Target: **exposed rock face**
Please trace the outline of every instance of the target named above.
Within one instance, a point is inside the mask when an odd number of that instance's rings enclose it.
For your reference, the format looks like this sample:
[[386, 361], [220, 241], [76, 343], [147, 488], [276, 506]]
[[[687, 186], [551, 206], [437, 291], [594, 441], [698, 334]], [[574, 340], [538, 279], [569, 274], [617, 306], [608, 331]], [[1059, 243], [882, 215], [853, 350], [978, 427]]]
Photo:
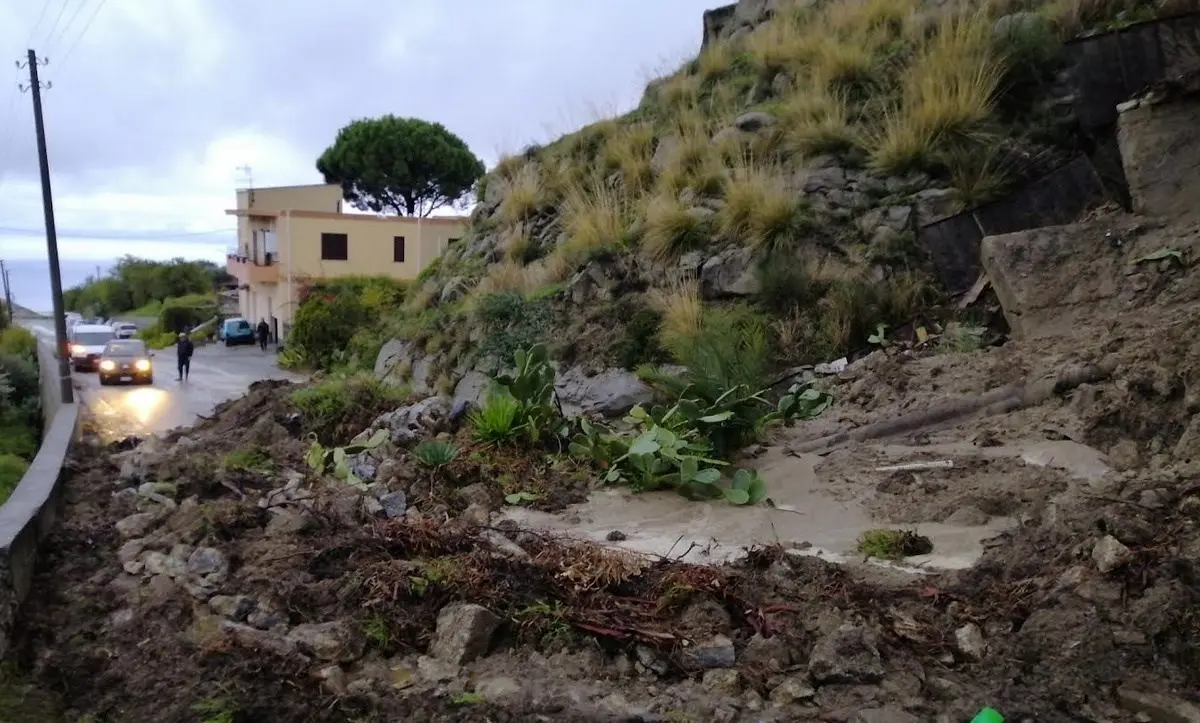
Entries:
[[1147, 215], [1175, 217], [1200, 207], [1200, 186], [1195, 182], [1200, 170], [1200, 134], [1195, 133], [1200, 120], [1200, 95], [1159, 102], [1136, 101], [1121, 111], [1118, 121], [1118, 140], [1134, 211]]
[[572, 416], [583, 414], [597, 414], [605, 416], [620, 416], [638, 404], [646, 404], [653, 400], [655, 392], [631, 372], [619, 369], [609, 369], [589, 377], [579, 368], [573, 367], [558, 375], [556, 382], [556, 391], [565, 414]]

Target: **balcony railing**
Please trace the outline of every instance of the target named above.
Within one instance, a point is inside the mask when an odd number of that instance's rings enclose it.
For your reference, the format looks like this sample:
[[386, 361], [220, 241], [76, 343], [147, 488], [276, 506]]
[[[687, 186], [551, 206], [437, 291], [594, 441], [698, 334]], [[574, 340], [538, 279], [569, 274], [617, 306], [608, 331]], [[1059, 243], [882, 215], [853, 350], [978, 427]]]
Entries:
[[279, 267], [276, 256], [271, 253], [264, 254], [261, 262], [239, 253], [232, 253], [227, 255], [227, 271], [242, 283], [278, 283], [279, 275]]

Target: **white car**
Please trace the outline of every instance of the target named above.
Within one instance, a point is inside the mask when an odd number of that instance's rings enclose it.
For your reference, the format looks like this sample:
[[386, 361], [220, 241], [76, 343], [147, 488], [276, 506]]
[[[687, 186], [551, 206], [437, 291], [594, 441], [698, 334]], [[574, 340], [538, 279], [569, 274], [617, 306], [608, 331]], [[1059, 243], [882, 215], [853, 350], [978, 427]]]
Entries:
[[130, 339], [134, 337], [138, 331], [138, 327], [134, 324], [126, 322], [117, 322], [112, 324], [112, 328], [117, 339]]
[[115, 336], [114, 330], [109, 326], [89, 324], [76, 324], [71, 329], [68, 335], [72, 369], [77, 372], [95, 369], [106, 346]]

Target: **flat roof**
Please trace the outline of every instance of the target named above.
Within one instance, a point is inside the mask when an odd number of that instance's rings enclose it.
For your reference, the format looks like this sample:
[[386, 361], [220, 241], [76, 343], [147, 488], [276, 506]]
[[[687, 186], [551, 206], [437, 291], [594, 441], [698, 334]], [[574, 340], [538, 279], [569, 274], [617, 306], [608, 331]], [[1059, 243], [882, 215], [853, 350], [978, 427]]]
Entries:
[[240, 209], [226, 209], [226, 215], [245, 217], [276, 218], [284, 217], [320, 219], [350, 221], [366, 221], [390, 223], [403, 222], [426, 224], [457, 225], [469, 221], [469, 216], [433, 216], [424, 218], [409, 216], [380, 216], [372, 214], [354, 214], [300, 210], [270, 211], [263, 211]]

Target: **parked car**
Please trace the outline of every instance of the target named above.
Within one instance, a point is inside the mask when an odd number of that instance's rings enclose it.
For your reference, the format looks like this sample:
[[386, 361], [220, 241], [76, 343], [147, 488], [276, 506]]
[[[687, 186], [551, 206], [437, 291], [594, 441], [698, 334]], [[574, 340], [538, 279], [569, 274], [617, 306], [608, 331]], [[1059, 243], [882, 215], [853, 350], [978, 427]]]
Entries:
[[240, 344], [256, 344], [254, 328], [246, 318], [235, 317], [224, 320], [219, 328], [218, 336], [227, 347]]
[[119, 322], [112, 324], [116, 339], [130, 339], [134, 337], [138, 331], [138, 327], [134, 324], [126, 322]]
[[138, 339], [114, 339], [106, 344], [100, 357], [98, 366], [100, 384], [105, 385], [115, 382], [123, 382], [147, 384], [153, 384], [153, 366], [151, 360], [153, 353], [149, 351], [144, 342]]
[[111, 327], [99, 325], [84, 324], [80, 323], [73, 326], [69, 333], [69, 341], [72, 367], [75, 372], [87, 371], [95, 369], [100, 357], [109, 341], [113, 339], [115, 335]]

